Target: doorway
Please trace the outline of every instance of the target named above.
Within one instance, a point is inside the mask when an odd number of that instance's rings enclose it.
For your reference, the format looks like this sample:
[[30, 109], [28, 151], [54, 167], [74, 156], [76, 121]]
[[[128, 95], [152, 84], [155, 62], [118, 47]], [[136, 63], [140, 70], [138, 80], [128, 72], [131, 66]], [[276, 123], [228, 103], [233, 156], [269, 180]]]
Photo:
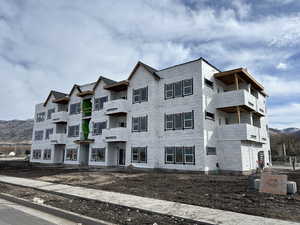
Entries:
[[125, 150], [123, 149], [119, 149], [118, 160], [118, 165], [123, 166], [125, 165]]

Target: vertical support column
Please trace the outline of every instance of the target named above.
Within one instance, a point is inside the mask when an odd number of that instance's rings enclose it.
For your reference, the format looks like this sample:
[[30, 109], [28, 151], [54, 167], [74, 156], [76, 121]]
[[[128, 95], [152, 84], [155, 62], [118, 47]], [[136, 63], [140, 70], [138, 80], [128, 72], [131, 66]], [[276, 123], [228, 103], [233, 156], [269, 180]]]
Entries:
[[[241, 107], [237, 106], [237, 121], [239, 125], [241, 121], [240, 108]], [[235, 80], [236, 90], [239, 90], [239, 83], [237, 74], [236, 73], [234, 74]]]

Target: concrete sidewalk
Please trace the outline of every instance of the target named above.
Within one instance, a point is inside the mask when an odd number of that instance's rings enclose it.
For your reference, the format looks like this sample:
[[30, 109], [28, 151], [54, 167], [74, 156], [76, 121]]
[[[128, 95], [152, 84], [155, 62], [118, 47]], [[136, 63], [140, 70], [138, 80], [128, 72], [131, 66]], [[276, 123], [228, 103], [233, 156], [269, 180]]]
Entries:
[[40, 181], [29, 179], [4, 176], [0, 176], [0, 182], [38, 189], [41, 190], [79, 197], [108, 203], [150, 211], [156, 213], [164, 214], [189, 219], [201, 222], [205, 222], [211, 224], [234, 225], [295, 225], [299, 223], [267, 218], [232, 212], [228, 211], [214, 209], [191, 205], [168, 201], [142, 197], [131, 195], [113, 192], [92, 189], [60, 184], [55, 184], [48, 182]]

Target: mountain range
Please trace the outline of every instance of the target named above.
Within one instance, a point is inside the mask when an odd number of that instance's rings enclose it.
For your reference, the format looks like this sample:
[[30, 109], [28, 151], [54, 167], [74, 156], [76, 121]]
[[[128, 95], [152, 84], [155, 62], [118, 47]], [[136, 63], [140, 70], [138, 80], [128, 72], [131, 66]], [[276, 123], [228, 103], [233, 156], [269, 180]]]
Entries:
[[33, 119], [29, 119], [27, 120], [9, 120], [11, 121], [0, 120], [0, 143], [31, 143], [32, 134], [33, 130], [33, 123], [34, 123]]

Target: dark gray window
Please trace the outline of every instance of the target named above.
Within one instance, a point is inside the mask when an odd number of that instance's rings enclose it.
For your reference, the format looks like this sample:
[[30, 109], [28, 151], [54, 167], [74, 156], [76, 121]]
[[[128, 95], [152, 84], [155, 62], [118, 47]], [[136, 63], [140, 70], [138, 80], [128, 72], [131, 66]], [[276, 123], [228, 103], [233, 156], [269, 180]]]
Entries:
[[205, 85], [208, 87], [213, 89], [214, 87], [214, 83], [211, 81], [205, 78], [204, 81]]
[[94, 109], [95, 111], [99, 111], [99, 110], [103, 109], [103, 107], [104, 103], [108, 101], [108, 96], [103, 97], [97, 98], [94, 100]]
[[147, 147], [132, 147], [132, 162], [135, 163], [147, 163]]
[[169, 130], [172, 129], [170, 130], [174, 129], [174, 123], [173, 114], [168, 114], [170, 115], [165, 115], [165, 124], [166, 130]]
[[78, 153], [76, 152], [78, 152], [77, 149], [66, 149], [66, 161], [77, 161], [77, 157]]
[[144, 116], [142, 117], [133, 117], [132, 120], [132, 132], [146, 132], [148, 127], [148, 116]]
[[53, 113], [55, 113], [55, 108], [51, 108], [53, 109], [49, 109], [47, 113], [47, 119], [51, 119]]
[[205, 111], [205, 119], [213, 120], [214, 122], [215, 119], [215, 115], [212, 113]]
[[193, 129], [194, 127], [194, 111], [192, 111], [190, 112], [179, 113], [173, 114], [166, 114], [165, 117], [165, 130], [172, 130], [189, 129]]
[[168, 164], [195, 164], [195, 147], [176, 146], [172, 146], [174, 147], [165, 147], [165, 163]]
[[76, 114], [80, 114], [81, 110], [81, 104], [79, 103], [73, 103], [75, 104], [71, 104], [70, 107], [70, 115]]
[[206, 149], [207, 155], [216, 155], [216, 148], [214, 147], [207, 147]]
[[174, 98], [174, 95], [173, 84], [165, 84], [165, 97], [166, 99], [173, 98]]
[[75, 125], [73, 126], [69, 126], [68, 129], [68, 137], [78, 137], [79, 135], [79, 125]]
[[186, 79], [188, 80], [183, 80], [183, 95], [185, 96], [192, 95], [193, 93], [193, 79]]
[[43, 156], [43, 160], [51, 160], [51, 149], [44, 149]]
[[40, 149], [36, 149], [34, 150], [33, 150], [32, 154], [33, 154], [32, 158], [35, 159], [41, 159], [41, 150]]
[[137, 89], [133, 89], [133, 103], [139, 103], [143, 102], [148, 101], [148, 87], [144, 87], [144, 88]]
[[41, 113], [37, 113], [36, 120], [36, 122], [41, 122], [45, 120], [45, 112], [39, 112]]
[[182, 81], [180, 81], [175, 83], [174, 84], [174, 95], [175, 99], [177, 97], [181, 97], [183, 96], [182, 89]]
[[176, 130], [183, 129], [183, 126], [182, 113], [177, 113], [179, 114], [174, 114], [174, 129]]
[[92, 148], [91, 155], [91, 160], [89, 161], [100, 162], [105, 162], [105, 148]]
[[181, 164], [184, 162], [184, 158], [183, 153], [184, 155], [183, 147], [175, 147], [175, 154], [176, 152], [175, 157], [175, 162]]
[[53, 128], [49, 129], [46, 129], [45, 138], [47, 141], [49, 139], [51, 134], [53, 134]]
[[43, 136], [44, 132], [43, 130], [38, 130], [40, 131], [35, 131], [35, 139], [36, 141], [41, 140], [43, 140]]
[[187, 112], [183, 113], [183, 120], [184, 124], [182, 125], [184, 125], [184, 129], [192, 129], [193, 127], [194, 122], [193, 119], [193, 112]]
[[100, 135], [102, 134], [102, 130], [107, 128], [107, 123], [106, 121], [104, 122], [99, 122], [93, 123], [93, 135]]
[[165, 99], [175, 98], [180, 97], [188, 96], [193, 94], [193, 79], [188, 79], [184, 80], [167, 84], [164, 85], [165, 91], [164, 89], [165, 95]]

